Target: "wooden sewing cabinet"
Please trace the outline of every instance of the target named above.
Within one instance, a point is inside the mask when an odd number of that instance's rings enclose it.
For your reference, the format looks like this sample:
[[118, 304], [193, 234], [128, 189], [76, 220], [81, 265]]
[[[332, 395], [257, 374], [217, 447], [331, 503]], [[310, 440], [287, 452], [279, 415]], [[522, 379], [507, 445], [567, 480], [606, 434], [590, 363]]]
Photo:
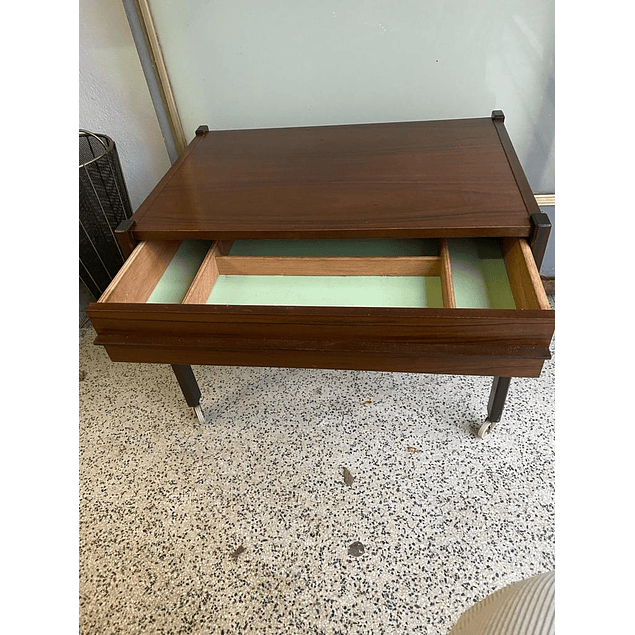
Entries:
[[127, 260], [101, 298], [86, 308], [97, 334], [96, 344], [103, 345], [113, 361], [171, 364], [187, 401], [201, 419], [200, 392], [190, 366], [206, 364], [482, 375], [494, 376], [487, 417], [478, 434], [483, 438], [500, 419], [511, 377], [535, 377], [540, 375], [554, 330], [554, 318], [538, 272], [551, 226], [549, 220], [539, 209], [504, 126], [504, 113], [495, 110], [489, 118], [274, 129], [211, 131], [201, 125], [191, 143], [135, 213], [115, 232]]

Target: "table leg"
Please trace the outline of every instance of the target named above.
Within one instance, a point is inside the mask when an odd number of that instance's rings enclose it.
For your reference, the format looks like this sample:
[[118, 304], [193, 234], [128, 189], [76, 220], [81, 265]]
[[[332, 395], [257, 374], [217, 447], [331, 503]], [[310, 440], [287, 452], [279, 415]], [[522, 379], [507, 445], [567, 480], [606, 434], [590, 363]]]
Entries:
[[511, 380], [511, 377], [494, 377], [488, 405], [488, 418], [492, 423], [496, 423], [500, 421]]
[[201, 424], [205, 422], [200, 405], [200, 401], [201, 393], [190, 365], [171, 365], [178, 382], [188, 405], [193, 408]]
[[478, 436], [483, 438], [491, 432], [495, 425], [501, 419], [506, 398], [512, 377], [494, 377], [488, 405], [488, 417], [478, 431]]
[[[488, 404], [488, 417], [479, 430], [477, 435], [484, 438], [501, 419], [511, 379], [510, 377], [494, 377], [493, 383]], [[538, 269], [540, 269], [546, 249], [551, 229], [551, 223], [548, 216], [543, 212], [531, 214], [531, 220], [533, 227], [530, 246]]]

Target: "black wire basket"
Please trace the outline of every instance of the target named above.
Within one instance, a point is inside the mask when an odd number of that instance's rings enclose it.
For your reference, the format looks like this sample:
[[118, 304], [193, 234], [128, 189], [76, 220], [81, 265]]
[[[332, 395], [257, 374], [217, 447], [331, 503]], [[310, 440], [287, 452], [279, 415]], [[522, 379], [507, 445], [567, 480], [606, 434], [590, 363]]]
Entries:
[[125, 258], [113, 232], [119, 224], [132, 216], [132, 209], [114, 141], [107, 136], [79, 129], [79, 277], [96, 299], [100, 297], [124, 262]]

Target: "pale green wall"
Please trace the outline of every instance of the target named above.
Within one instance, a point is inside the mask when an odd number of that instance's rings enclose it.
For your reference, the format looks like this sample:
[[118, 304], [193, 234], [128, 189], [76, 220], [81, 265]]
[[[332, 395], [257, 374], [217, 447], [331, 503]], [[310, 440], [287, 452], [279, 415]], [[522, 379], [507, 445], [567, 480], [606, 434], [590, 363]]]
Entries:
[[554, 193], [554, 0], [363, 0], [315, 1], [297, 0], [149, 0], [188, 141], [201, 123], [213, 129], [250, 128], [490, 116], [493, 109], [502, 109], [506, 115], [506, 124], [535, 193]]

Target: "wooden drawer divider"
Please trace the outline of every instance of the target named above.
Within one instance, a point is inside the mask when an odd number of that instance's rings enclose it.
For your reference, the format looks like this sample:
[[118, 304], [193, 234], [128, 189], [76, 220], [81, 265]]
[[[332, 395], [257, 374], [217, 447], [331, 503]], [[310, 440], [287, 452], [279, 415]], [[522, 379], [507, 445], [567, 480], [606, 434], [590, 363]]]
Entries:
[[435, 276], [440, 277], [441, 281], [444, 308], [456, 308], [447, 239], [439, 239], [439, 256], [358, 257], [287, 257], [265, 256], [228, 256], [230, 246], [224, 241], [216, 241], [210, 248], [193, 281], [184, 299], [182, 304], [205, 304], [219, 275], [277, 275], [300, 276]]

